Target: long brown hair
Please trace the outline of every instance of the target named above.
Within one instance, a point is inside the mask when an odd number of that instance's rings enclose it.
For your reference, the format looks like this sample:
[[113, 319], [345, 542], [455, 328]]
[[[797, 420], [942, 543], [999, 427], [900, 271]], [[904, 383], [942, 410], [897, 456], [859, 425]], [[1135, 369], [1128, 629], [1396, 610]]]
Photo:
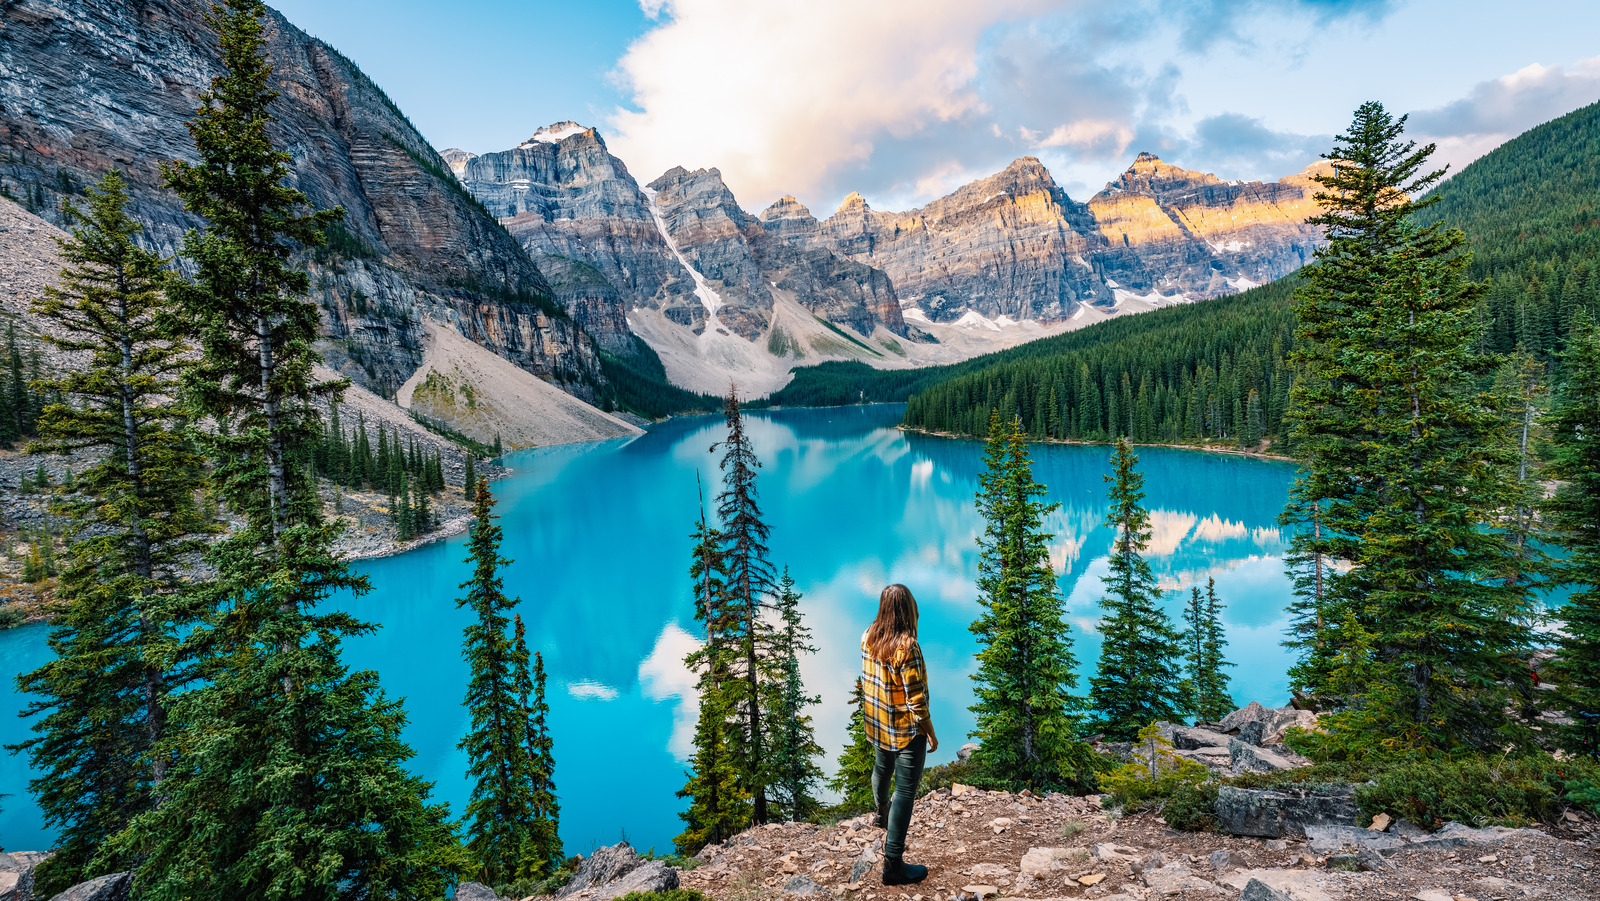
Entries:
[[916, 641], [919, 613], [917, 604], [911, 592], [905, 585], [896, 583], [885, 587], [880, 596], [880, 607], [876, 618], [867, 631], [865, 638], [866, 645], [873, 657], [886, 663], [890, 662], [895, 653], [909, 646]]

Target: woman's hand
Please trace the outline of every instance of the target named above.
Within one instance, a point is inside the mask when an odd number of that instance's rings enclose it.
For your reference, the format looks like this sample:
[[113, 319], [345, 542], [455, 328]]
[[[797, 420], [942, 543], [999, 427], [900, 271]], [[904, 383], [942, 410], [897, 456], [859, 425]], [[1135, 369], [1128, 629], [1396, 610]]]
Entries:
[[927, 751], [930, 753], [936, 752], [938, 745], [938, 740], [930, 721], [925, 720], [921, 725], [921, 730], [927, 741]]

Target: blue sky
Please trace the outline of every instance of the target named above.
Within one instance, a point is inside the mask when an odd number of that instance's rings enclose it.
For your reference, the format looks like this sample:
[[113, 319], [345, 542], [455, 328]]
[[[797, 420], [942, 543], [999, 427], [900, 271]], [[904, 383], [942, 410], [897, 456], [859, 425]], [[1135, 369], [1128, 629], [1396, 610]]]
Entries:
[[1600, 98], [1600, 2], [1577, 0], [1508, 4], [1500, 0], [864, 0], [453, 0], [278, 0], [273, 4], [299, 26], [335, 45], [382, 85], [435, 145], [484, 152], [513, 147], [542, 125], [569, 118], [596, 127], [642, 183], [673, 165], [719, 168], [745, 208], [758, 210], [787, 192], [825, 216], [853, 189], [879, 209], [908, 209], [1028, 154], [1041, 158], [1073, 197], [1085, 200], [1147, 149], [1170, 162], [1229, 178], [1278, 178], [1310, 164], [1361, 101], [1375, 99], [1412, 116], [1412, 134], [1440, 144], [1439, 158], [1458, 167], [1527, 128]]

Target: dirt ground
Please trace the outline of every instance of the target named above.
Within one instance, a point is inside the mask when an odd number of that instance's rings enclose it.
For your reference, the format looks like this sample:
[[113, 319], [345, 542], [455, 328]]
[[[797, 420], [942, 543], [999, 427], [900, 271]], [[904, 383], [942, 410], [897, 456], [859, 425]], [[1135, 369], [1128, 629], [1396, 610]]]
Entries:
[[1600, 900], [1600, 828], [1591, 817], [1576, 815], [1559, 830], [1510, 830], [1454, 850], [1401, 850], [1381, 872], [1360, 872], [1312, 853], [1305, 839], [1268, 840], [1172, 830], [1154, 812], [1122, 817], [1100, 808], [1098, 797], [1032, 796], [959, 787], [932, 792], [916, 803], [905, 860], [929, 866], [930, 877], [920, 885], [886, 888], [881, 883], [881, 831], [863, 816], [828, 827], [794, 823], [760, 826], [700, 854], [705, 863], [681, 874], [682, 886], [705, 892], [718, 901], [748, 901], [806, 894], [867, 901], [967, 901], [971, 898], [1087, 898], [1105, 901], [1139, 901], [1238, 898], [1250, 880], [1256, 879], [1298, 901], [1507, 901], [1511, 899]]

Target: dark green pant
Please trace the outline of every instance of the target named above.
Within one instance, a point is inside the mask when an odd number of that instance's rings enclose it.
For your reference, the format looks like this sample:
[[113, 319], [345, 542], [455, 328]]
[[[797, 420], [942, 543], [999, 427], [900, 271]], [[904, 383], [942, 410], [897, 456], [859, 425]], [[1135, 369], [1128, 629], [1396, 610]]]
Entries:
[[[895, 751], [877, 749], [872, 777], [872, 786], [878, 814], [887, 824], [884, 852], [887, 857], [898, 858], [903, 856], [906, 836], [926, 757], [926, 737], [919, 734], [905, 748]], [[893, 780], [893, 796], [891, 804], [890, 793], [891, 776]]]

